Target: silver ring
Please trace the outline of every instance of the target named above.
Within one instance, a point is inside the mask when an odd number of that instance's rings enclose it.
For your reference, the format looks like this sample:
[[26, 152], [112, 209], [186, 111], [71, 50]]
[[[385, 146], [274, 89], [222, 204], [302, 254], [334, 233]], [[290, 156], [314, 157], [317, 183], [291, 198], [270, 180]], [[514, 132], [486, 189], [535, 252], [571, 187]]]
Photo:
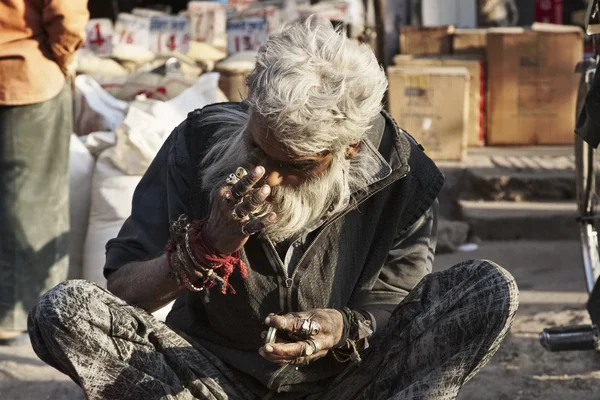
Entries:
[[305, 342], [306, 344], [303, 352], [305, 357], [306, 356], [310, 356], [315, 354], [319, 352], [320, 348], [319, 344], [316, 340], [312, 339], [307, 339]]
[[239, 178], [233, 173], [231, 173], [226, 179], [226, 183], [229, 185], [233, 185], [239, 182]]
[[273, 327], [270, 327], [267, 333], [267, 334], [265, 342], [267, 344], [271, 344], [276, 342], [277, 329]]
[[311, 320], [310, 319], [309, 330], [311, 336], [315, 336], [319, 334], [320, 332], [321, 327], [319, 323], [313, 320]]
[[227, 190], [224, 194], [224, 199], [228, 205], [233, 206], [237, 204], [238, 203], [237, 199], [233, 196], [233, 193], [229, 190]]
[[248, 174], [247, 170], [242, 167], [238, 167], [236, 170], [235, 175], [238, 179], [242, 179], [244, 176], [248, 175]]
[[232, 218], [237, 221], [242, 221], [244, 217], [240, 217], [237, 212], [236, 209], [237, 208], [234, 208], [231, 213]]
[[258, 232], [248, 232], [246, 229], [247, 224], [251, 221], [249, 220], [242, 224], [241, 229], [242, 234], [246, 236], [251, 236], [257, 233]]
[[311, 336], [310, 335], [311, 319], [304, 319], [302, 323], [298, 332], [301, 335], [305, 337]]
[[252, 212], [248, 212], [237, 205], [236, 206], [233, 210], [232, 213], [233, 218], [238, 221], [244, 221], [246, 217], [252, 216]]

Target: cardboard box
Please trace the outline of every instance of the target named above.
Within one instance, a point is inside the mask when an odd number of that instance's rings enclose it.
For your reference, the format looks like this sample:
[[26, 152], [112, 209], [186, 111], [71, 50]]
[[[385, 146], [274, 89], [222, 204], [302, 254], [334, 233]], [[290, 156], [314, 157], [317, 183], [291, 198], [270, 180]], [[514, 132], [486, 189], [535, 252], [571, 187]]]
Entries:
[[488, 29], [456, 29], [454, 33], [453, 42], [453, 54], [458, 55], [477, 55], [485, 57], [487, 45], [487, 37]]
[[484, 61], [482, 57], [477, 55], [465, 56], [421, 56], [399, 55], [394, 58], [395, 65], [403, 67], [464, 67], [468, 70], [470, 78], [469, 101], [469, 120], [467, 130], [468, 142], [468, 146], [473, 147], [479, 147], [484, 145], [485, 131], [485, 74]]
[[454, 31], [454, 26], [430, 27], [421, 27], [405, 26], [400, 29], [400, 54], [425, 55], [451, 54], [452, 48], [452, 35]]
[[460, 160], [465, 157], [467, 146], [467, 132], [469, 101], [469, 73], [465, 67], [389, 67], [388, 76], [390, 86], [389, 95], [389, 110], [401, 128], [413, 135], [417, 141], [423, 145], [427, 154], [434, 160]]
[[579, 77], [574, 72], [576, 64], [583, 59], [583, 34], [581, 28], [543, 24], [534, 24], [533, 29], [526, 30], [518, 28], [491, 29], [488, 34], [488, 74], [487, 145], [530, 145], [543, 144], [547, 145], [570, 144], [574, 141], [575, 111]]

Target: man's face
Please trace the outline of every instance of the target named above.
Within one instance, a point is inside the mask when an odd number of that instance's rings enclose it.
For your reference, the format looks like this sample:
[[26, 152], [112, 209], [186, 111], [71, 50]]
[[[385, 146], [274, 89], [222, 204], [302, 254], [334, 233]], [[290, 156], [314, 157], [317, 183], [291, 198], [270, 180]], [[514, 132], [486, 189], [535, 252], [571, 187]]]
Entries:
[[261, 165], [267, 170], [263, 182], [273, 187], [278, 186], [298, 187], [310, 180], [319, 178], [326, 174], [333, 160], [332, 153], [327, 151], [310, 156], [299, 156], [290, 152], [285, 146], [278, 141], [275, 135], [271, 134], [266, 125], [258, 118], [252, 117], [249, 122], [248, 127], [244, 134], [252, 156], [250, 161], [254, 166]]
[[295, 155], [258, 119], [250, 118], [245, 128], [234, 132], [219, 144], [223, 150], [216, 159], [211, 159], [210, 164], [203, 166], [203, 184], [207, 190], [215, 190], [223, 185], [228, 175], [241, 166], [249, 169], [261, 165], [267, 170], [265, 177], [254, 186], [257, 188], [265, 184], [272, 187], [271, 194], [265, 204], [257, 211], [256, 215], [263, 215], [272, 211], [277, 214], [277, 222], [267, 228], [266, 232], [273, 241], [279, 242], [289, 238], [311, 226], [329, 211], [339, 209], [350, 194], [349, 178], [350, 174], [350, 159], [352, 154], [335, 154], [328, 152], [306, 156]]

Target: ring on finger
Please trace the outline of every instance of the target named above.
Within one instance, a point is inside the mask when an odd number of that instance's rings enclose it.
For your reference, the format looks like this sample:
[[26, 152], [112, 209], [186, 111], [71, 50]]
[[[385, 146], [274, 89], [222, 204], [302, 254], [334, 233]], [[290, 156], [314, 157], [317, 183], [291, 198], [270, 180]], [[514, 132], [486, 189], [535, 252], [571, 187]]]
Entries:
[[247, 175], [248, 175], [248, 171], [242, 167], [238, 167], [235, 172], [235, 176], [239, 179], [241, 179]]
[[247, 179], [242, 179], [234, 185], [231, 188], [231, 192], [234, 198], [236, 198], [238, 201], [242, 199], [247, 191], [252, 187], [252, 185], [248, 183], [248, 179], [246, 178]]
[[260, 193], [262, 192], [262, 189], [261, 189], [254, 191], [248, 198], [248, 199], [250, 206], [254, 209], [260, 206], [263, 202], [260, 197]]
[[226, 183], [229, 185], [233, 185], [239, 182], [239, 178], [233, 173], [231, 173], [226, 179]]
[[227, 190], [224, 194], [224, 199], [227, 204], [231, 206], [234, 206], [238, 201], [233, 195], [233, 193], [229, 190]]
[[311, 320], [307, 318], [308, 319], [304, 319], [302, 323], [298, 332], [301, 335], [305, 337], [311, 336], [310, 335], [311, 331], [310, 330], [312, 320], [311, 322]]
[[320, 332], [321, 327], [319, 323], [313, 320], [310, 320], [309, 326], [308, 329], [309, 331], [311, 336], [315, 336], [319, 334]]
[[303, 354], [305, 356], [310, 356], [315, 354], [319, 352], [320, 348], [319, 344], [316, 340], [312, 339], [308, 339], [304, 342], [305, 344]]
[[250, 220], [242, 224], [241, 229], [242, 234], [246, 236], [250, 236], [255, 234], [258, 232], [247, 231], [247, 225], [249, 224]]
[[271, 344], [276, 342], [277, 330], [276, 328], [272, 327], [270, 327], [267, 333], [265, 343], [267, 344]]
[[246, 175], [240, 174], [239, 176], [236, 172], [236, 177], [242, 176], [237, 183], [232, 186], [230, 190], [231, 190], [234, 197], [241, 199], [245, 197], [252, 189], [257, 181], [253, 181], [254, 178], [250, 174], [246, 173]]
[[241, 221], [246, 220], [244, 219], [250, 215], [250, 213], [249, 212], [238, 204], [232, 211], [232, 218], [237, 221]]

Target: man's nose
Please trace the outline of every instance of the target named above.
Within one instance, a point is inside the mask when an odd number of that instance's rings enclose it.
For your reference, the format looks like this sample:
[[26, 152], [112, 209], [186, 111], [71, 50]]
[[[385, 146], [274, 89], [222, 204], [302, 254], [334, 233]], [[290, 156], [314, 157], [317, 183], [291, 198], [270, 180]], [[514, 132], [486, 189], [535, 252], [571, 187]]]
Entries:
[[268, 171], [265, 176], [265, 183], [270, 186], [272, 187], [277, 186], [281, 184], [283, 180], [283, 177], [278, 171], [272, 170]]

